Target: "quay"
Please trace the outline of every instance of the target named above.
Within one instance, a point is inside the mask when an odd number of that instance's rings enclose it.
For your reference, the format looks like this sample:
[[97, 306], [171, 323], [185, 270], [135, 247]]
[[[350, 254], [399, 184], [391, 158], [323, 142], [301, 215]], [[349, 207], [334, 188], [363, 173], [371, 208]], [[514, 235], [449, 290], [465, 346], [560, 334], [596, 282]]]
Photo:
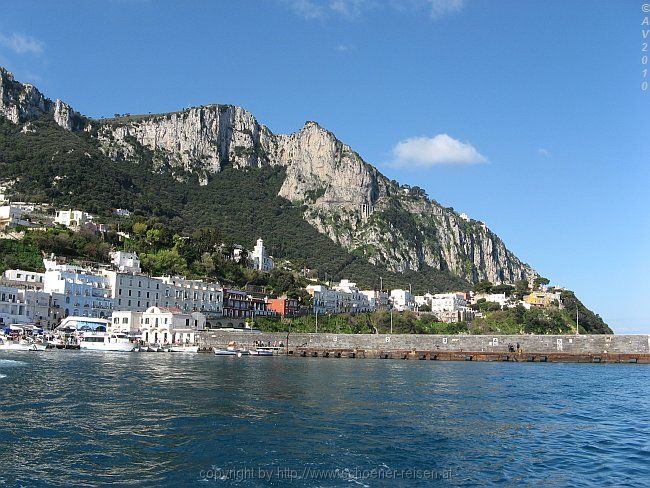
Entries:
[[404, 334], [348, 334], [262, 333], [210, 330], [197, 333], [200, 351], [211, 351], [213, 346], [221, 348], [234, 340], [241, 347], [254, 347], [254, 341], [283, 345], [277, 348], [277, 354], [295, 357], [310, 357], [333, 358], [463, 361], [524, 362], [553, 362], [650, 364], [650, 335], [426, 335]]

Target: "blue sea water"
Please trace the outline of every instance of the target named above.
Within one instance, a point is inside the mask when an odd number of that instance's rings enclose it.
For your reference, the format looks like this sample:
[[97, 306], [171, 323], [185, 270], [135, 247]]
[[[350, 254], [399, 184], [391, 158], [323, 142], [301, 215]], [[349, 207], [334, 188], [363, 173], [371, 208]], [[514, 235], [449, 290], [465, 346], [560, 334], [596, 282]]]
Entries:
[[377, 486], [413, 485], [420, 486], [647, 486], [650, 482], [650, 367], [639, 365], [484, 363], [307, 358], [239, 358], [157, 353], [124, 354], [47, 351], [43, 352], [0, 352], [0, 483], [9, 486], [92, 486], [110, 484], [121, 486], [217, 486], [246, 485], [339, 486], [344, 485]]

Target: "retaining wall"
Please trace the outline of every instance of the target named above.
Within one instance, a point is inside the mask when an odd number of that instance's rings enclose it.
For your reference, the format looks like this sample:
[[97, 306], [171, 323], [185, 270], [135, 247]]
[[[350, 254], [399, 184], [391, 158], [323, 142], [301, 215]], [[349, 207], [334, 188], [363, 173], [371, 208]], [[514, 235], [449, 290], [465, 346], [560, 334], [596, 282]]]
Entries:
[[318, 334], [290, 333], [287, 338], [287, 333], [267, 333], [231, 332], [212, 330], [198, 333], [198, 344], [203, 348], [226, 345], [231, 341], [236, 341], [241, 347], [252, 347], [254, 341], [272, 342], [281, 341], [291, 351], [309, 350], [320, 351], [336, 350], [393, 351], [463, 352], [507, 353], [509, 344], [515, 345], [519, 343], [521, 353], [555, 353], [583, 355], [614, 354], [650, 354], [650, 335], [482, 335], [446, 335], [374, 334]]

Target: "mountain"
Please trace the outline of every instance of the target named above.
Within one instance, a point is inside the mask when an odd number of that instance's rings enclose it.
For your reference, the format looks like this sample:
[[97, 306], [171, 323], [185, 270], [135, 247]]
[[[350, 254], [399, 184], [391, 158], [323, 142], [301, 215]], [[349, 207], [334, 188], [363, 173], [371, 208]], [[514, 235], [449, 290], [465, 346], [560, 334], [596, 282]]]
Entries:
[[[84, 145], [87, 156], [76, 162], [82, 167], [97, 167], [97, 171], [105, 173], [106, 185], [116, 188], [112, 195], [123, 195], [123, 203], [114, 202], [122, 208], [144, 189], [152, 174], [166, 182], [166, 190], [180, 194], [178, 202], [169, 201], [163, 206], [170, 213], [174, 206], [184, 206], [175, 214], [214, 223], [209, 214], [217, 209], [228, 212], [238, 205], [238, 199], [255, 197], [238, 194], [225, 201], [220, 197], [232, 182], [258, 174], [269, 178], [269, 189], [259, 183], [255, 190], [267, 195], [264, 205], [274, 207], [273, 211], [293, 215], [298, 211], [303, 222], [291, 221], [315, 242], [322, 242], [303, 227], [304, 221], [321, 236], [325, 236], [348, 256], [337, 269], [340, 275], [352, 261], [356, 270], [366, 262], [380, 274], [382, 269], [394, 276], [429, 276], [433, 281], [429, 289], [441, 289], [441, 279], [455, 286], [485, 279], [498, 283], [534, 278], [538, 274], [508, 250], [503, 242], [481, 222], [463, 218], [452, 210], [428, 198], [422, 189], [400, 185], [388, 179], [330, 132], [313, 122], [307, 122], [299, 132], [287, 135], [273, 133], [242, 108], [228, 105], [209, 105], [166, 114], [126, 116], [98, 120], [84, 117], [59, 100], [52, 102], [31, 85], [16, 82], [10, 73], [0, 67], [0, 112], [25, 137], [35, 137], [33, 131], [55, 131], [42, 125], [52, 121], [72, 135], [77, 134], [75, 142], [60, 133], [55, 138]], [[60, 188], [66, 176], [41, 168], [41, 173], [21, 180], [23, 191], [38, 179], [40, 187], [32, 186], [30, 190], [48, 192], [47, 186]], [[280, 247], [289, 255], [300, 254], [311, 267], [310, 257], [322, 261], [304, 250], [285, 249], [300, 244], [287, 239]], [[73, 204], [76, 188], [68, 191], [67, 201], [59, 190], [56, 201]], [[200, 204], [204, 212], [199, 217], [192, 210], [192, 204]], [[79, 171], [76, 167], [67, 166], [67, 171]], [[62, 157], [60, 149], [52, 160]], [[129, 191], [122, 191], [128, 185], [135, 186]], [[276, 194], [268, 195], [270, 187]]]

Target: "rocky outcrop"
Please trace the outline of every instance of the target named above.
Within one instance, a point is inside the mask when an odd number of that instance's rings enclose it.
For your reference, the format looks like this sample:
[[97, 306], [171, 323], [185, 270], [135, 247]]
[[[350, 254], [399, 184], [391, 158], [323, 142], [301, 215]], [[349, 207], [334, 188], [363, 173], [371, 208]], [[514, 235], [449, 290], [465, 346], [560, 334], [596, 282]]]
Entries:
[[82, 117], [78, 114], [68, 105], [57, 99], [55, 103], [43, 95], [40, 91], [30, 84], [25, 84], [15, 81], [12, 73], [0, 66], [0, 114], [15, 124], [29, 121], [42, 116], [52, 116], [57, 124], [68, 130], [75, 130], [84, 128]]
[[[204, 185], [228, 166], [240, 169], [270, 165], [283, 167], [286, 175], [278, 195], [305, 207], [304, 218], [317, 229], [348, 250], [362, 254], [371, 262], [393, 271], [419, 270], [428, 267], [444, 270], [471, 281], [486, 279], [495, 282], [508, 282], [536, 276], [535, 271], [512, 254], [500, 239], [481, 222], [465, 219], [427, 197], [422, 190], [400, 185], [389, 180], [331, 133], [314, 122], [308, 122], [295, 134], [275, 135], [243, 108], [227, 105], [210, 105], [167, 114], [122, 117], [93, 121], [100, 148], [115, 161], [135, 159], [143, 146], [154, 154], [154, 164], [196, 173]], [[68, 130], [89, 129], [90, 123], [58, 99], [54, 104], [32, 86], [16, 83], [10, 73], [0, 69], [0, 113], [16, 124], [41, 115], [51, 115], [58, 125]]]
[[486, 279], [496, 282], [511, 282], [536, 276], [534, 270], [523, 263], [506, 248], [503, 242], [482, 223], [463, 219], [456, 213], [427, 198], [421, 190], [402, 186], [390, 181], [332, 134], [314, 122], [307, 122], [300, 131], [289, 135], [274, 135], [267, 127], [260, 125], [250, 113], [238, 107], [212, 105], [169, 114], [119, 118], [104, 123], [99, 130], [99, 137], [105, 152], [115, 158], [130, 159], [140, 145], [166, 155], [164, 159], [172, 164], [200, 174], [205, 184], [227, 166], [241, 168], [277, 165], [285, 168], [285, 178], [278, 195], [307, 207], [304, 216], [313, 226], [348, 250], [363, 253], [370, 262], [384, 266], [393, 271], [419, 270], [426, 266], [444, 270], [471, 281]]

